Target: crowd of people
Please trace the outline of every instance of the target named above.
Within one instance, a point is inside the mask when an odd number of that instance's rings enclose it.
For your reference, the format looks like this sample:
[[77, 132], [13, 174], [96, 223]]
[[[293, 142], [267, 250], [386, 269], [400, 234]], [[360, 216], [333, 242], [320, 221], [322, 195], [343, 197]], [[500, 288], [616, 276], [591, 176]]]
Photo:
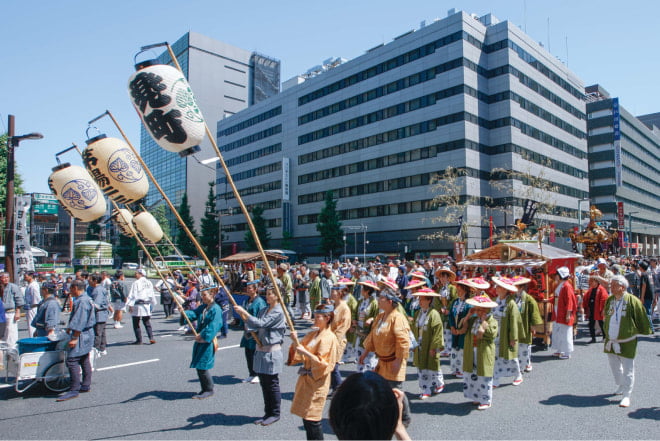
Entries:
[[[291, 413], [301, 417], [308, 439], [323, 439], [321, 420], [325, 402], [353, 395], [347, 385], [377, 385], [376, 376], [389, 386], [394, 402], [400, 403], [400, 423], [393, 426], [400, 438], [411, 421], [410, 404], [402, 390], [409, 364], [416, 369], [420, 401], [443, 392], [447, 376], [463, 381], [463, 395], [481, 411], [493, 406], [493, 392], [505, 381], [519, 387], [524, 381], [524, 374], [532, 371], [532, 344], [537, 326], [549, 321], [553, 354], [564, 361], [572, 357], [577, 322], [587, 322], [591, 344], [601, 335], [622, 407], [629, 407], [634, 381], [634, 365], [637, 337], [653, 333], [652, 320], [657, 317], [660, 288], [660, 270], [657, 259], [601, 259], [591, 262], [580, 260], [573, 272], [566, 266], [550, 269], [551, 289], [542, 306], [528, 291], [533, 278], [525, 267], [506, 273], [487, 269], [462, 272], [449, 258], [441, 261], [333, 262], [311, 269], [305, 264], [278, 264], [273, 281], [264, 273], [259, 279], [251, 268], [241, 271], [226, 269], [223, 281], [216, 281], [206, 268], [192, 271], [186, 276], [180, 271], [166, 272], [154, 285], [139, 268], [130, 286], [120, 270], [112, 278], [105, 272], [88, 274], [80, 270], [73, 277], [24, 275], [24, 289], [10, 282], [7, 273], [0, 274], [1, 317], [5, 319], [1, 335], [6, 345], [14, 346], [18, 338], [17, 322], [24, 314], [28, 321], [28, 336], [53, 336], [59, 325], [61, 311], [70, 312], [66, 329], [69, 351], [66, 362], [71, 374], [71, 390], [57, 398], [63, 402], [91, 389], [90, 356], [107, 356], [106, 327], [122, 328], [123, 312], [131, 315], [136, 344], [143, 344], [141, 323], [151, 344], [156, 344], [150, 319], [159, 298], [166, 319], [180, 311], [180, 331], [195, 336], [190, 367], [196, 369], [202, 390], [192, 398], [203, 399], [213, 396], [212, 370], [219, 339], [227, 336], [231, 322], [241, 327], [247, 374], [244, 382], [261, 384], [265, 414], [254, 423], [268, 426], [280, 420], [281, 397], [279, 375], [286, 365], [300, 365]], [[286, 358], [287, 316], [312, 327], [303, 337], [290, 329], [292, 343]], [[241, 320], [234, 320], [229, 293], [245, 295], [245, 300], [232, 309]], [[357, 377], [342, 378], [342, 371], [349, 371], [352, 363]], [[448, 357], [449, 369], [443, 372], [441, 357]], [[344, 411], [334, 405], [337, 416]]]

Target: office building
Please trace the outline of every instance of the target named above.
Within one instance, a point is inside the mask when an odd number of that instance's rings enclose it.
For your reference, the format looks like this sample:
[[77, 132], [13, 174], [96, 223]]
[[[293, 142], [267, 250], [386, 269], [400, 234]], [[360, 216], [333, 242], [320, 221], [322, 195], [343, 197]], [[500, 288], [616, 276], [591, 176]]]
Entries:
[[[257, 53], [244, 50], [193, 32], [188, 32], [171, 46], [195, 95], [196, 101], [212, 131], [216, 122], [278, 93], [280, 81], [280, 61]], [[165, 192], [178, 209], [183, 195], [187, 191], [192, 216], [199, 231], [199, 220], [203, 217], [208, 193], [208, 183], [215, 180], [214, 166], [200, 164], [199, 160], [216, 156], [209, 140], [205, 139], [200, 146], [202, 150], [194, 155], [182, 158], [159, 147], [142, 126], [140, 144], [140, 154]], [[162, 198], [152, 184], [147, 197], [147, 206], [157, 203]], [[172, 63], [169, 54], [165, 52], [158, 57], [162, 63]], [[179, 227], [169, 212], [172, 233]]]
[[[481, 17], [451, 10], [447, 17], [403, 34], [348, 62], [334, 58], [285, 83], [282, 93], [218, 122], [218, 143], [247, 206], [263, 206], [273, 245], [278, 247], [285, 232], [293, 236], [293, 249], [308, 256], [318, 255], [319, 236], [316, 227], [325, 192], [332, 189], [347, 237], [346, 251], [393, 254], [414, 253], [417, 257], [452, 254], [454, 241], [445, 237], [432, 240], [424, 238], [439, 231], [452, 235], [457, 229], [458, 221], [432, 222], [448, 209], [435, 203], [431, 180], [450, 166], [465, 170], [457, 182], [462, 220], [467, 227], [465, 237], [466, 253], [489, 246], [489, 215], [500, 230], [521, 216], [527, 199], [539, 203], [535, 224], [552, 223], [558, 233], [575, 227], [579, 199], [588, 197], [586, 119], [583, 83], [565, 65], [513, 24], [488, 14]], [[247, 227], [223, 175], [217, 175], [218, 208], [235, 214], [222, 217], [226, 240], [241, 249]], [[555, 246], [571, 247], [560, 233]], [[547, 191], [537, 190], [540, 182]]]
[[597, 84], [586, 88], [587, 97], [589, 168], [591, 203], [596, 205], [603, 213], [603, 221], [626, 232], [621, 238], [625, 247], [629, 241], [632, 245], [630, 250], [622, 249], [620, 254], [656, 255], [660, 253], [660, 219], [657, 214], [660, 202], [660, 113], [634, 117], [622, 106], [617, 97], [613, 97], [601, 86]]

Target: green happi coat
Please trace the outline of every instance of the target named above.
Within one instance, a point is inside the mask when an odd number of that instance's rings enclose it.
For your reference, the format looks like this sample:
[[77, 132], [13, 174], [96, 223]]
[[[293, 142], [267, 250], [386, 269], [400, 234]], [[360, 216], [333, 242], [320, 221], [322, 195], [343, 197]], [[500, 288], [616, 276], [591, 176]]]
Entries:
[[[432, 308], [438, 311], [445, 326], [446, 327], [448, 323], [448, 314], [446, 315], [441, 312], [441, 308], [443, 308], [443, 299], [439, 297], [435, 297], [432, 303]], [[446, 308], [448, 312], [450, 305], [452, 301], [458, 297], [456, 289], [454, 285], [450, 283], [447, 287], [448, 292], [449, 296], [446, 300]], [[440, 293], [442, 289], [440, 286]]]
[[368, 302], [368, 305], [365, 310], [363, 320], [360, 320], [360, 315], [359, 306], [364, 300], [364, 298], [361, 300], [356, 309], [356, 313], [357, 329], [356, 334], [360, 336], [360, 347], [364, 347], [364, 342], [366, 338], [371, 330], [371, 324], [366, 326], [365, 322], [369, 319], [375, 319], [379, 312], [378, 302], [375, 297], [371, 297]]
[[[439, 312], [432, 308], [429, 308], [427, 319], [421, 329], [418, 324], [418, 318], [422, 313], [422, 309], [416, 310], [411, 327], [415, 338], [420, 345], [414, 349], [413, 363], [419, 369], [425, 369], [435, 371], [440, 370], [440, 357], [439, 352], [444, 348], [443, 329], [442, 321]], [[429, 353], [433, 349], [437, 351], [432, 357]]]
[[[619, 331], [617, 340], [624, 340], [637, 335], [648, 335], [652, 334], [652, 328], [642, 302], [636, 297], [629, 293], [624, 293], [622, 299], [623, 303], [618, 312], [620, 319]], [[616, 308], [616, 298], [612, 295], [606, 301], [604, 312], [604, 323], [605, 347], [604, 352], [609, 353], [613, 353], [626, 358], [634, 358], [636, 354], [637, 338], [633, 338], [631, 341], [617, 344], [620, 346], [620, 352], [615, 352], [616, 345], [611, 345], [609, 335], [610, 322], [617, 313]]]
[[[500, 324], [500, 334], [498, 356], [509, 361], [518, 357], [518, 343], [522, 322], [519, 310], [512, 295], [506, 297], [506, 303], [505, 314], [502, 318]], [[515, 341], [514, 345], [510, 347], [509, 342], [513, 340]]]
[[[351, 320], [357, 320], [357, 316], [358, 302], [353, 295], [349, 293], [346, 297], [346, 303], [349, 308], [351, 312]], [[350, 328], [346, 335], [347, 343], [354, 344], [356, 340], [356, 334], [354, 326], [353, 327], [352, 323]]]
[[[494, 372], [495, 356], [495, 339], [498, 334], [498, 325], [496, 320], [490, 314], [487, 318], [488, 325], [481, 339], [477, 343], [477, 376], [492, 377]], [[474, 357], [472, 328], [478, 317], [471, 317], [468, 322], [467, 330], [465, 338], [463, 360], [463, 372], [472, 374]]]
[[526, 344], [532, 344], [533, 336], [531, 328], [533, 326], [542, 324], [543, 321], [539, 311], [538, 305], [535, 299], [523, 290], [520, 302], [517, 302], [520, 315], [522, 321], [522, 325], [520, 330], [518, 342]]

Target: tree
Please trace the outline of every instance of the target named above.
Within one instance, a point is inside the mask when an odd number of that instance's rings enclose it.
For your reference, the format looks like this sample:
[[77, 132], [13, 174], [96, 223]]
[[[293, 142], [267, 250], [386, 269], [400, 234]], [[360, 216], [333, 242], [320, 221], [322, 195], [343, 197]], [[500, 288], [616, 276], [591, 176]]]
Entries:
[[325, 255], [339, 254], [343, 246], [343, 232], [341, 228], [342, 225], [340, 221], [339, 215], [336, 209], [337, 201], [333, 199], [333, 191], [327, 191], [325, 197], [324, 206], [319, 215], [316, 227], [321, 236], [321, 242], [319, 248]]
[[214, 185], [214, 182], [209, 182], [209, 191], [206, 206], [205, 214], [201, 221], [201, 237], [200, 239], [201, 245], [207, 257], [211, 258], [211, 256], [219, 256], [221, 250], [218, 249], [219, 245], [219, 214], [215, 214], [215, 197], [213, 189]]
[[[161, 228], [164, 234], [164, 238], [159, 242], [157, 246], [160, 254], [164, 256], [169, 255], [174, 253], [173, 249], [168, 243], [165, 237], [170, 238], [170, 226], [169, 221], [166, 216], [166, 208], [164, 204], [159, 204], [158, 206], [151, 210], [151, 213]], [[152, 257], [157, 257], [157, 254]]]
[[[264, 209], [260, 206], [255, 206], [252, 210], [251, 215], [252, 221], [260, 241], [263, 249], [267, 249], [270, 238], [270, 234], [267, 230], [266, 220], [263, 216]], [[247, 250], [254, 251], [258, 249], [256, 242], [250, 230], [248, 230], [245, 234], [244, 238]]]
[[480, 205], [477, 197], [469, 196], [466, 189], [467, 185], [466, 177], [467, 173], [466, 169], [449, 166], [441, 173], [435, 174], [430, 180], [431, 190], [435, 195], [432, 202], [438, 209], [438, 216], [429, 219], [432, 224], [442, 225], [442, 229], [430, 234], [421, 236], [420, 239], [462, 241], [467, 237], [468, 227], [467, 210], [470, 205]]
[[281, 243], [281, 248], [284, 249], [292, 249], [293, 245], [293, 235], [288, 231], [284, 231], [282, 236]]
[[98, 241], [101, 239], [100, 234], [101, 230], [101, 226], [98, 221], [93, 221], [88, 224], [86, 233], [85, 240], [90, 241]]
[[[178, 212], [183, 222], [191, 232], [193, 237], [197, 238], [197, 234], [194, 228], [194, 222], [190, 213], [190, 207], [188, 203], [188, 198], [187, 193], [184, 192]], [[194, 256], [198, 255], [197, 250], [193, 242], [189, 238], [183, 228], [179, 228], [177, 239], [178, 248], [183, 255]]]

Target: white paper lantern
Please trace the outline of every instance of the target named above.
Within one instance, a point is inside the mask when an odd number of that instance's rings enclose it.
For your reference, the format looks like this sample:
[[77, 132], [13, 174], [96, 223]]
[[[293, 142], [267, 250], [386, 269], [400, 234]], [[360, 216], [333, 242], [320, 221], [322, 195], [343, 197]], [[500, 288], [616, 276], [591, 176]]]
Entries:
[[205, 131], [204, 119], [200, 110], [196, 103], [192, 90], [182, 73], [172, 66], [159, 64], [158, 60], [148, 60], [136, 65], [137, 71], [130, 78], [128, 84], [129, 95], [137, 112], [140, 116], [146, 129], [160, 146], [166, 150], [177, 153], [181, 156], [187, 156], [200, 150], [199, 145], [204, 137]]
[[160, 226], [154, 217], [149, 212], [140, 212], [133, 217], [133, 225], [140, 235], [153, 243], [157, 243], [162, 239], [164, 234]]
[[100, 135], [86, 141], [88, 145], [83, 152], [83, 159], [89, 172], [106, 195], [110, 197], [118, 203], [127, 204], [140, 200], [146, 196], [149, 188], [148, 179], [140, 163], [129, 146], [122, 140], [115, 138], [109, 138], [104, 135]]
[[106, 203], [102, 191], [87, 171], [83, 168], [79, 166], [73, 166], [68, 163], [64, 163], [53, 168], [53, 173], [49, 176], [48, 184], [51, 190], [68, 213], [73, 217], [81, 221], [87, 222], [91, 222], [98, 219], [104, 215], [106, 211]]
[[133, 221], [133, 216], [128, 209], [117, 209], [113, 211], [113, 219], [117, 227], [123, 235], [130, 237], [134, 237], [137, 233], [134, 228], [132, 221]]

